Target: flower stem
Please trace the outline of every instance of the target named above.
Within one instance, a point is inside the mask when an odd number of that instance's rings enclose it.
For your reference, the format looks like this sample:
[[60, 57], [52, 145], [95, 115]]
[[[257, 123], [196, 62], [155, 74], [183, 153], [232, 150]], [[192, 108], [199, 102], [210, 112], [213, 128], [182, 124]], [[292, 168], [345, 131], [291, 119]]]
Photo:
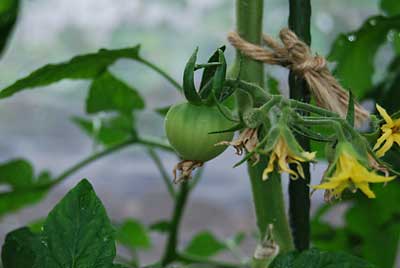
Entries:
[[[258, 227], [260, 234], [262, 240], [266, 234], [268, 226], [271, 222], [274, 226], [274, 237], [276, 238], [282, 252], [285, 252], [293, 249], [292, 240], [285, 211], [281, 182], [279, 175], [276, 174], [266, 181], [262, 181], [262, 173], [267, 163], [267, 159], [263, 157], [258, 165], [254, 166], [249, 165], [248, 170], [252, 187], [253, 198]], [[237, 30], [241, 37], [250, 42], [259, 45], [261, 41], [262, 29], [263, 0], [237, 0]], [[240, 57], [240, 52], [237, 50], [236, 66], [241, 59], [240, 79], [250, 83], [254, 83], [263, 89], [264, 83], [264, 69], [262, 63], [258, 62], [246, 57]], [[238, 104], [239, 112], [243, 113], [247, 106], [244, 102], [245, 97], [242, 93], [236, 95]], [[261, 93], [260, 98], [264, 98], [261, 103], [265, 102], [267, 96]], [[256, 103], [261, 100], [256, 99]]]
[[171, 223], [171, 229], [169, 230], [169, 234], [165, 249], [164, 255], [161, 261], [161, 266], [164, 267], [178, 259], [178, 253], [177, 253], [179, 229], [183, 214], [190, 191], [190, 186], [188, 182], [183, 182], [180, 187], [178, 194], [176, 195], [175, 206]]
[[178, 91], [183, 92], [183, 90], [181, 84], [179, 83], [166, 72], [156, 65], [142, 58], [140, 58], [139, 61], [161, 75], [162, 76], [174, 86]]
[[175, 190], [172, 184], [172, 181], [168, 173], [164, 167], [160, 158], [158, 154], [151, 148], [149, 148], [148, 151], [148, 153], [151, 158], [155, 164], [159, 171], [161, 175], [169, 193], [171, 198], [174, 200], [176, 196]]
[[[290, 223], [296, 249], [301, 250], [309, 249], [310, 239], [310, 190], [308, 185], [310, 184], [310, 167], [308, 162], [302, 163], [304, 174], [304, 180], [290, 180], [289, 185], [289, 207]], [[310, 46], [311, 40], [310, 28], [311, 6], [310, 0], [289, 0], [290, 11], [289, 14], [289, 28], [293, 31], [305, 42]], [[290, 98], [303, 102], [309, 103], [310, 99], [310, 95], [307, 83], [304, 79], [297, 76], [294, 72], [290, 72], [289, 76]], [[309, 151], [310, 149], [310, 141], [305, 137], [298, 135], [296, 135], [297, 140], [304, 150]]]

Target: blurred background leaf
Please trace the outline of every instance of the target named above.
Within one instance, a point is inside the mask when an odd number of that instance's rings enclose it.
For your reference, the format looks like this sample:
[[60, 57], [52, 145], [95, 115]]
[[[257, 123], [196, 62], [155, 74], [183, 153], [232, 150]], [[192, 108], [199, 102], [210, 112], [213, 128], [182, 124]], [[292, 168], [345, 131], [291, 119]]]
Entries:
[[121, 225], [117, 226], [117, 231], [116, 235], [117, 241], [133, 250], [142, 249], [147, 249], [151, 248], [151, 240], [148, 229], [136, 219], [126, 219]]
[[2, 0], [0, 3], [0, 56], [1, 56], [6, 46], [6, 45], [16, 23], [19, 11], [19, 1], [21, 0]]
[[189, 255], [204, 257], [206, 258], [211, 257], [215, 255], [221, 251], [227, 249], [225, 244], [216, 238], [215, 235], [207, 231], [204, 231], [194, 236], [187, 246], [184, 252]]
[[351, 90], [359, 99], [363, 98], [372, 88], [373, 82], [372, 80], [374, 72], [374, 62], [377, 51], [384, 43], [388, 41], [387, 37], [390, 31], [400, 30], [400, 16], [391, 17], [375, 16], [370, 18], [357, 30], [353, 32], [345, 34], [341, 34], [334, 43], [328, 59], [337, 63], [334, 73], [344, 87]]

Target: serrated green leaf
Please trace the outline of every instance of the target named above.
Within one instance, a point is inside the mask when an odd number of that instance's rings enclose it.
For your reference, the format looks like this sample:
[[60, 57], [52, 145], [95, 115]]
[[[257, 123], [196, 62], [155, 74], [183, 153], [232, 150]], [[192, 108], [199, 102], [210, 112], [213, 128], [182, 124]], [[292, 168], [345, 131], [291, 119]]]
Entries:
[[127, 219], [121, 226], [117, 227], [117, 241], [126, 246], [134, 250], [139, 248], [143, 249], [147, 249], [151, 247], [151, 240], [149, 234], [149, 230], [143, 225], [138, 221], [134, 219]]
[[374, 61], [375, 55], [381, 45], [387, 41], [387, 34], [392, 30], [400, 30], [400, 16], [390, 17], [377, 16], [369, 18], [356, 32], [340, 35], [335, 41], [329, 57], [330, 61], [338, 62], [334, 73], [338, 78], [343, 86], [351, 89], [357, 98], [362, 98], [372, 87], [372, 79], [374, 72]]
[[221, 251], [226, 249], [226, 245], [222, 242], [217, 239], [213, 234], [207, 231], [205, 231], [196, 235], [189, 243], [184, 252], [187, 254], [197, 256], [206, 257], [210, 257], [215, 255]]
[[144, 101], [137, 91], [137, 90], [129, 86], [107, 71], [95, 78], [90, 87], [88, 96], [86, 102], [86, 112], [91, 114], [103, 111], [118, 111], [122, 113], [129, 114], [136, 109], [144, 109]]
[[0, 3], [0, 55], [2, 54], [12, 31], [16, 23], [19, 11], [19, 0], [1, 0]]
[[72, 118], [72, 121], [76, 124], [87, 134], [92, 138], [98, 142], [106, 146], [110, 146], [115, 145], [136, 137], [136, 133], [133, 126], [133, 118], [130, 116], [121, 115], [117, 115], [97, 120], [91, 120], [83, 118], [77, 117]]
[[70, 267], [111, 268], [116, 252], [114, 237], [114, 230], [103, 206], [90, 184], [87, 180], [82, 180], [79, 184], [68, 193], [55, 207], [50, 213], [43, 227], [43, 231], [40, 237], [42, 247], [34, 267], [39, 268], [49, 267], [54, 268]]
[[381, 0], [380, 5], [380, 7], [386, 14], [391, 16], [400, 14], [400, 1], [396, 0]]
[[376, 267], [368, 263], [360, 258], [344, 253], [340, 252], [327, 252], [321, 251], [317, 249], [311, 249], [300, 253], [290, 253], [283, 255], [278, 256], [273, 262], [270, 266], [270, 268], [351, 268], [374, 268]]
[[0, 91], [0, 98], [6, 98], [22, 90], [32, 88], [44, 86], [66, 79], [91, 79], [96, 77], [105, 71], [111, 65], [120, 59], [126, 58], [128, 59], [139, 60], [139, 53], [140, 45], [130, 48], [112, 50], [102, 49], [95, 53], [78, 56], [73, 58], [69, 61], [58, 64], [49, 64], [35, 71], [28, 76], [19, 80], [8, 87]]
[[29, 228], [24, 227], [8, 233], [5, 240], [2, 249], [1, 257], [4, 268], [32, 268], [36, 260], [36, 254], [34, 250], [33, 245], [38, 243], [39, 239], [36, 235], [31, 232]]
[[114, 230], [103, 206], [101, 202], [96, 195], [90, 183], [86, 180], [82, 180], [79, 184], [68, 193], [55, 207], [49, 214], [40, 233], [35, 234], [25, 227], [9, 233], [3, 246], [2, 259], [5, 268], [63, 268], [70, 267], [105, 268], [124, 267], [113, 263], [116, 253], [114, 237], [115, 235]]

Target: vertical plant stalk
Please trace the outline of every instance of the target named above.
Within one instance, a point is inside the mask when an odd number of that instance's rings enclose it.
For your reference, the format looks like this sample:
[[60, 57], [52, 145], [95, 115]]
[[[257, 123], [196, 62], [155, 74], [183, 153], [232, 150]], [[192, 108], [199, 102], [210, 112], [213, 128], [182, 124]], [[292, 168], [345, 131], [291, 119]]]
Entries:
[[[290, 223], [296, 249], [301, 251], [309, 248], [310, 238], [310, 190], [308, 185], [310, 184], [310, 170], [309, 163], [303, 163], [305, 179], [294, 180], [290, 180], [289, 185], [289, 205]], [[293, 31], [305, 42], [310, 46], [311, 40], [310, 26], [311, 10], [311, 5], [310, 0], [289, 0], [290, 9], [289, 18], [289, 28]], [[290, 98], [308, 103], [310, 102], [310, 95], [307, 84], [305, 80], [297, 76], [291, 71], [289, 75]], [[298, 135], [297, 138], [301, 146], [308, 151], [310, 150], [310, 143], [308, 139]]]
[[[251, 183], [258, 228], [262, 239], [266, 234], [268, 226], [271, 222], [274, 226], [274, 235], [280, 247], [282, 253], [293, 249], [293, 245], [288, 222], [286, 216], [280, 176], [275, 174], [266, 181], [262, 181], [262, 173], [267, 164], [267, 160], [264, 156], [257, 166], [247, 165]], [[237, 24], [237, 30], [241, 37], [250, 42], [256, 44], [260, 44], [262, 33], [263, 7], [263, 0], [237, 0], [236, 4]], [[240, 78], [245, 81], [257, 84], [262, 88], [264, 85], [264, 69], [263, 64], [243, 56], [241, 60]], [[237, 96], [239, 112], [243, 112], [244, 107], [243, 96], [239, 94]], [[239, 51], [237, 51], [236, 66], [237, 68], [241, 56]]]
[[183, 214], [187, 201], [190, 191], [190, 186], [188, 182], [183, 182], [180, 186], [179, 192], [176, 196], [175, 205], [172, 220], [170, 226], [169, 234], [164, 253], [164, 255], [161, 261], [161, 268], [166, 266], [177, 259], [178, 257], [177, 249], [178, 245], [178, 241], [179, 229]]

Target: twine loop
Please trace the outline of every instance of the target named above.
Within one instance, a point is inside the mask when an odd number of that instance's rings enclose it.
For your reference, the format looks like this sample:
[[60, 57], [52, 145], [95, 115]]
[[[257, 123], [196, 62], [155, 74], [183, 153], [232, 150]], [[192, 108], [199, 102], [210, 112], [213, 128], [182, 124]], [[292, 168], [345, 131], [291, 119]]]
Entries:
[[[280, 42], [268, 35], [263, 35], [263, 41], [267, 48], [248, 42], [241, 38], [238, 33], [234, 32], [229, 33], [228, 39], [231, 44], [245, 55], [255, 60], [274, 65], [279, 65], [289, 69], [305, 79], [311, 92], [315, 98], [318, 105], [322, 107], [337, 113], [343, 117], [346, 115], [349, 98], [349, 94], [338, 82], [333, 76], [327, 67], [327, 62], [325, 58], [319, 55], [313, 55], [308, 45], [298, 38], [296, 34], [287, 28], [281, 30], [279, 35], [281, 42]], [[363, 107], [356, 103], [355, 111], [356, 123], [359, 125], [369, 117], [369, 114]]]

